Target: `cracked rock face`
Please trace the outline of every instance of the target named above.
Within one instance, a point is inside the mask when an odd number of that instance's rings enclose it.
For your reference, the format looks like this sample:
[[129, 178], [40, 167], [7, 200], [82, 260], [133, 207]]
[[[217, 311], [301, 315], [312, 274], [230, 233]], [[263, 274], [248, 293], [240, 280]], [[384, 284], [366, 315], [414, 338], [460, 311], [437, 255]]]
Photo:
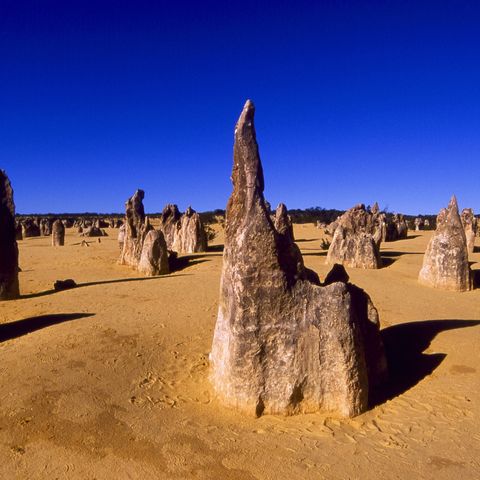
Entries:
[[367, 210], [363, 204], [359, 204], [346, 212], [338, 219], [338, 225], [335, 230], [331, 244], [328, 251], [326, 263], [333, 265], [337, 263], [353, 268], [374, 269], [381, 268], [382, 264], [379, 249], [379, 245], [383, 236], [383, 225], [379, 225], [379, 213], [373, 214]]
[[346, 272], [337, 272], [330, 276], [331, 283], [322, 287], [315, 273], [305, 269], [300, 251], [290, 238], [277, 232], [269, 216], [263, 195], [264, 181], [253, 121], [255, 106], [248, 100], [235, 128], [233, 191], [227, 206], [225, 229], [225, 242], [218, 314], [210, 357], [212, 383], [219, 398], [227, 405], [257, 416], [264, 413], [287, 414], [325, 410], [349, 417], [367, 410], [369, 391], [386, 375], [386, 363], [379, 331], [378, 315], [368, 296], [360, 289], [346, 282]]
[[468, 253], [474, 253], [474, 248], [475, 239], [477, 232], [477, 219], [474, 215], [473, 209], [467, 208], [462, 210], [461, 219], [465, 234], [466, 238], [467, 246]]
[[432, 287], [446, 290], [461, 291], [471, 290], [473, 281], [472, 275], [468, 261], [468, 255], [467, 244], [464, 229], [460, 217], [456, 198], [453, 195], [447, 209], [442, 209], [437, 217], [437, 227], [427, 247], [418, 279], [420, 283]]
[[65, 229], [64, 225], [62, 221], [57, 219], [53, 224], [52, 227], [52, 245], [55, 246], [64, 246], [65, 230]]
[[183, 214], [174, 231], [174, 239], [171, 248], [174, 251], [178, 253], [195, 253], [207, 251], [207, 236], [199, 214], [190, 207], [189, 206], [184, 214]]
[[18, 271], [18, 248], [16, 238], [15, 215], [15, 206], [13, 196], [13, 190], [8, 177], [4, 171], [0, 169], [0, 300], [5, 300], [17, 298], [20, 294], [19, 290]]
[[180, 227], [180, 223], [181, 215], [176, 204], [167, 204], [162, 212], [162, 216], [160, 222], [160, 228], [164, 235], [168, 250], [173, 250], [173, 246], [177, 229]]

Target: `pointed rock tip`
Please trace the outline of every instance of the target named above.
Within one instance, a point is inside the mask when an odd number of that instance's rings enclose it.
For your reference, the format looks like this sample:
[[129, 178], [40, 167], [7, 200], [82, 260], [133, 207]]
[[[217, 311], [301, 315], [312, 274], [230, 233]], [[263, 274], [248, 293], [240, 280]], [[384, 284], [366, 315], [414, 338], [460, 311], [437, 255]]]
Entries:
[[453, 194], [451, 198], [448, 206], [451, 207], [457, 207], [458, 210], [458, 205], [457, 200], [455, 195]]
[[245, 103], [242, 111], [237, 123], [237, 129], [244, 124], [252, 121], [254, 116], [255, 111], [255, 107], [252, 101], [248, 99]]

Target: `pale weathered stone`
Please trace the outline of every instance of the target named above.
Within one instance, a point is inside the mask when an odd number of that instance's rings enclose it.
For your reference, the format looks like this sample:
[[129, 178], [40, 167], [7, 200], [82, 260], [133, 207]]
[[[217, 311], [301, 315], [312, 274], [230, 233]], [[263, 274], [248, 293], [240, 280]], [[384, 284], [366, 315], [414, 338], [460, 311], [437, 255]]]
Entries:
[[160, 275], [169, 273], [168, 253], [166, 243], [162, 232], [155, 230], [149, 230], [145, 237], [140, 258], [137, 269], [142, 273], [148, 276]]
[[174, 239], [170, 249], [178, 253], [192, 253], [205, 252], [207, 249], [207, 236], [199, 214], [189, 207], [181, 217], [177, 227], [174, 230]]
[[466, 238], [467, 245], [467, 249], [469, 253], [474, 253], [474, 249], [475, 239], [477, 231], [477, 219], [474, 215], [474, 211], [470, 208], [466, 208], [462, 210], [461, 219], [465, 234]]
[[305, 268], [299, 249], [289, 237], [276, 232], [265, 205], [263, 173], [258, 151], [253, 123], [254, 109], [252, 102], [247, 101], [235, 129], [234, 163], [232, 176], [233, 192], [228, 202], [225, 229], [225, 244], [218, 314], [211, 354], [211, 380], [217, 394], [225, 404], [252, 414], [273, 413], [289, 414], [322, 410], [336, 412], [345, 416], [357, 415], [368, 407], [369, 391], [386, 375], [386, 363], [379, 331], [378, 315], [369, 298], [363, 291], [347, 283], [336, 281], [327, 286], [320, 286], [317, 275]]
[[279, 234], [288, 236], [293, 242], [294, 239], [293, 225], [285, 204], [281, 203], [277, 207], [275, 214], [275, 218], [274, 223], [275, 228]]
[[419, 217], [417, 217], [416, 219], [415, 217], [414, 223], [415, 227], [415, 231], [419, 231], [424, 229], [424, 225], [425, 223], [423, 219]]
[[64, 244], [65, 232], [65, 228], [62, 222], [62, 221], [57, 219], [53, 224], [52, 227], [52, 245], [55, 246], [63, 246]]
[[419, 274], [419, 282], [425, 285], [445, 290], [464, 291], [471, 289], [473, 280], [468, 261], [468, 254], [465, 234], [458, 210], [457, 199], [453, 195], [447, 209], [442, 209], [437, 217], [437, 227], [428, 245], [424, 256], [422, 269]]
[[118, 242], [120, 251], [124, 250], [123, 249], [124, 242], [125, 238], [125, 224], [122, 224], [119, 229], [118, 238]]
[[18, 248], [16, 239], [15, 218], [15, 206], [13, 196], [13, 190], [8, 177], [4, 171], [0, 169], [0, 300], [5, 300], [17, 298], [20, 294], [19, 289], [18, 270], [19, 272], [18, 259]]
[[[162, 232], [154, 230], [145, 214], [143, 203], [144, 194], [143, 190], [137, 190], [133, 196], [126, 203], [126, 215], [124, 225], [123, 247], [121, 253], [119, 263], [128, 265], [148, 275], [155, 275], [168, 273], [168, 254], [165, 241]], [[149, 241], [145, 244], [147, 237]]]
[[135, 193], [126, 203], [125, 232], [123, 248], [119, 263], [129, 265], [136, 268], [140, 259], [144, 239], [147, 232], [153, 228], [149, 223], [145, 215], [143, 203], [144, 194], [144, 190], [137, 190]]
[[168, 250], [173, 250], [173, 243], [174, 245], [176, 231], [180, 228], [180, 223], [181, 215], [176, 204], [167, 204], [163, 210], [162, 215], [160, 221], [160, 228], [164, 235]]
[[342, 264], [349, 267], [368, 269], [376, 269], [382, 266], [381, 258], [379, 252], [379, 239], [381, 240], [383, 234], [379, 233], [378, 215], [374, 215], [366, 209], [362, 203], [349, 210], [338, 219], [338, 225], [336, 229], [330, 246], [327, 255], [326, 263], [332, 265], [336, 263]]

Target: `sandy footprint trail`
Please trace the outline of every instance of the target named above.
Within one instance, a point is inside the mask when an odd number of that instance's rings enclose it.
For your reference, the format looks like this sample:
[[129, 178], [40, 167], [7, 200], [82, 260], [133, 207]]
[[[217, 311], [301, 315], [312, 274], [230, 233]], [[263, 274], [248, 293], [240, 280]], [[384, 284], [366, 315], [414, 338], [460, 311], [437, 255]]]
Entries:
[[[164, 277], [142, 278], [132, 269], [115, 264], [119, 254], [115, 230], [108, 230], [110, 236], [83, 248], [73, 230], [67, 230], [65, 248], [52, 248], [48, 236], [20, 241], [21, 299], [0, 304], [0, 478], [138, 479], [153, 478], [239, 479], [370, 478], [396, 478], [475, 479], [480, 477], [480, 383], [478, 370], [480, 335], [480, 289], [465, 293], [443, 292], [420, 286], [416, 280], [430, 232], [410, 232], [410, 238], [381, 246], [386, 268], [368, 271], [348, 269], [351, 281], [369, 292], [380, 314], [393, 375], [392, 381], [373, 409], [351, 420], [340, 420], [321, 414], [287, 417], [265, 416], [255, 420], [224, 408], [213, 399], [208, 379], [208, 357], [216, 315], [222, 255], [219, 247], [183, 260], [180, 270]], [[318, 249], [321, 232], [310, 225], [295, 225], [295, 234], [306, 264], [324, 277], [330, 268], [324, 264], [326, 252]], [[74, 277], [80, 288], [56, 293], [51, 290], [54, 280]], [[477, 238], [477, 251], [470, 260], [480, 262]]]

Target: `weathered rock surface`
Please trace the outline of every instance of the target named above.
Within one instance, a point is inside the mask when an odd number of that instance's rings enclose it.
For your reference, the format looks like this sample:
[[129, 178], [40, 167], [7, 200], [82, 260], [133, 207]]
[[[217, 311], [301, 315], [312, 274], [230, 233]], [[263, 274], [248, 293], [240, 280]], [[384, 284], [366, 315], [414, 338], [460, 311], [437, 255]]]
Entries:
[[368, 269], [376, 269], [382, 266], [381, 258], [379, 252], [379, 240], [381, 241], [382, 235], [379, 231], [378, 216], [373, 214], [367, 210], [363, 204], [359, 204], [346, 212], [338, 220], [338, 224], [328, 251], [326, 263], [332, 265], [338, 263], [350, 267]]
[[428, 245], [424, 256], [422, 269], [419, 274], [419, 282], [425, 285], [445, 290], [462, 291], [470, 290], [472, 286], [472, 275], [468, 261], [468, 254], [465, 233], [460, 217], [456, 198], [453, 195], [447, 209], [442, 209], [437, 217], [437, 227]]
[[125, 226], [124, 224], [120, 226], [118, 236], [118, 242], [120, 251], [124, 250], [123, 249], [124, 242], [125, 238]]
[[62, 221], [57, 219], [53, 224], [52, 227], [52, 245], [55, 246], [64, 246], [65, 233], [65, 229], [64, 225]]
[[465, 234], [466, 238], [467, 245], [467, 249], [469, 253], [474, 253], [474, 248], [475, 239], [477, 232], [477, 219], [474, 215], [473, 209], [467, 208], [462, 210], [461, 219]]
[[188, 207], [185, 213], [182, 215], [177, 227], [174, 231], [174, 241], [170, 249], [178, 253], [195, 253], [207, 251], [207, 236], [199, 214], [190, 207]]
[[140, 258], [137, 269], [142, 273], [148, 276], [160, 275], [169, 273], [169, 264], [167, 246], [162, 232], [155, 230], [149, 230], [146, 235], [144, 241]]
[[272, 413], [289, 414], [322, 410], [336, 412], [345, 416], [357, 415], [367, 409], [369, 392], [386, 374], [386, 362], [379, 333], [378, 314], [366, 293], [346, 282], [336, 281], [327, 286], [321, 286], [315, 273], [305, 268], [299, 248], [288, 237], [277, 232], [269, 216], [263, 196], [264, 182], [253, 123], [254, 105], [248, 100], [235, 128], [233, 192], [227, 205], [225, 243], [218, 314], [211, 355], [211, 381], [219, 397], [228, 405], [253, 414]]
[[8, 177], [4, 171], [0, 169], [0, 300], [5, 300], [17, 298], [20, 294], [19, 289], [18, 273], [19, 269], [18, 262], [18, 248], [16, 239], [15, 216], [15, 206], [13, 196], [13, 190]]
[[120, 259], [120, 264], [125, 264], [136, 268], [140, 259], [144, 239], [147, 232], [153, 228], [149, 223], [148, 219], [145, 215], [143, 203], [144, 194], [144, 190], [137, 190], [131, 198], [126, 203], [125, 232], [123, 248]]
[[294, 241], [293, 225], [285, 204], [281, 203], [277, 206], [275, 214], [275, 219], [274, 224], [275, 228], [279, 234], [284, 235], [289, 237], [291, 241]]
[[23, 238], [37, 237], [40, 236], [40, 229], [36, 222], [32, 219], [30, 218], [26, 218], [28, 219], [23, 220], [21, 226], [22, 224], [22, 230]]
[[168, 250], [173, 250], [173, 243], [174, 245], [176, 231], [180, 228], [180, 223], [181, 215], [176, 204], [167, 204], [162, 211], [162, 215], [160, 221], [160, 228], [163, 233], [167, 246]]
[[[124, 231], [123, 246], [119, 262], [121, 264], [128, 265], [148, 275], [154, 275], [168, 273], [168, 253], [162, 232], [155, 231], [145, 215], [143, 203], [144, 194], [143, 190], [137, 190], [133, 196], [126, 203], [126, 215], [124, 225]], [[154, 232], [150, 236], [149, 232]]]

